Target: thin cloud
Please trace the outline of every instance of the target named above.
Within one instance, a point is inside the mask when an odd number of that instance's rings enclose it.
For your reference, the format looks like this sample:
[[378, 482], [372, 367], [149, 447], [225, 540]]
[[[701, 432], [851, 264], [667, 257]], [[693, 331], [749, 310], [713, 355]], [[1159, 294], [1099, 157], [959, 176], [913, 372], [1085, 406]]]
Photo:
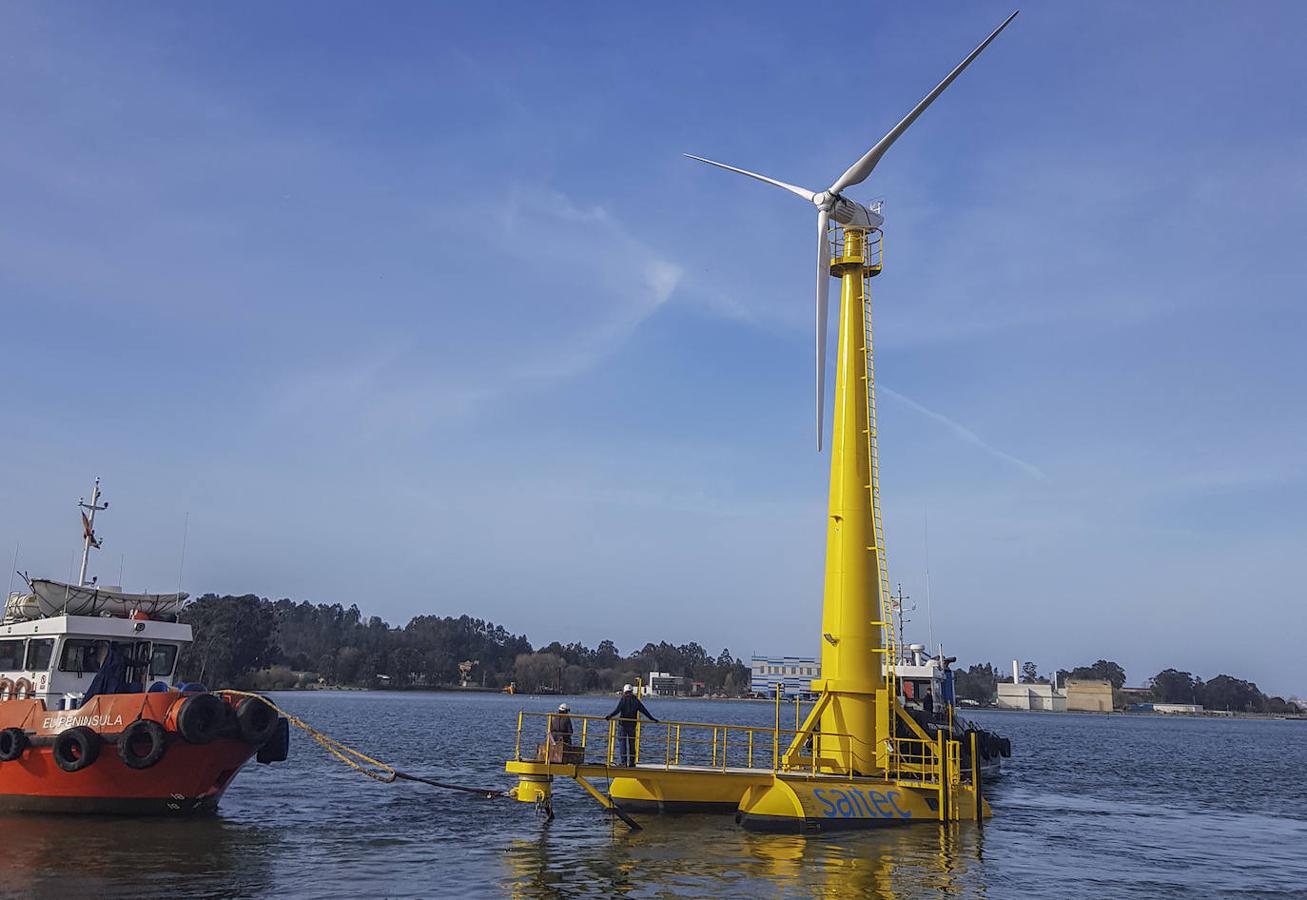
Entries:
[[930, 409], [898, 392], [881, 384], [878, 390], [931, 420], [944, 426], [961, 440], [982, 450], [989, 455], [1014, 467], [1036, 480], [1047, 481], [1048, 477], [1039, 467], [991, 445], [970, 429], [945, 415]]

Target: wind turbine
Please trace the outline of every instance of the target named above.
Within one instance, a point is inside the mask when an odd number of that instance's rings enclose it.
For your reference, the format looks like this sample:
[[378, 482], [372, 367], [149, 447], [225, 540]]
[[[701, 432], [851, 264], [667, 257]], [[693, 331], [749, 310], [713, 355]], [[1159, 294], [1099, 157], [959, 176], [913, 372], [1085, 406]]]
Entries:
[[[867, 179], [892, 145], [1017, 15], [1013, 13], [967, 56], [876, 144], [823, 191], [816, 192], [750, 171], [696, 156], [691, 158], [773, 185], [803, 198], [817, 208], [816, 350], [818, 450], [822, 449], [826, 385], [826, 339], [829, 278], [842, 280], [830, 454], [829, 498], [821, 634], [821, 678], [811, 684], [819, 699], [780, 760], [783, 768], [803, 767], [812, 761], [804, 742], [821, 734], [820, 770], [837, 773], [887, 773], [897, 757], [895, 722], [903, 717], [897, 698], [895, 611], [890, 590], [881, 511], [870, 306], [870, 278], [882, 271], [877, 234], [884, 220], [877, 205], [867, 207], [844, 194]], [[828, 234], [832, 220], [843, 235], [834, 259]]]
[[1014, 11], [905, 116], [869, 150], [826, 189], [816, 192], [757, 173], [691, 154], [685, 156], [789, 191], [817, 207], [816, 338], [817, 449], [821, 451], [824, 429], [828, 293], [830, 277], [830, 247], [827, 235], [829, 221], [833, 219], [843, 227], [864, 230], [878, 229], [883, 222], [878, 203], [873, 209], [847, 197], [842, 192], [865, 181], [892, 145], [940, 95], [1011, 22], [1020, 11]]

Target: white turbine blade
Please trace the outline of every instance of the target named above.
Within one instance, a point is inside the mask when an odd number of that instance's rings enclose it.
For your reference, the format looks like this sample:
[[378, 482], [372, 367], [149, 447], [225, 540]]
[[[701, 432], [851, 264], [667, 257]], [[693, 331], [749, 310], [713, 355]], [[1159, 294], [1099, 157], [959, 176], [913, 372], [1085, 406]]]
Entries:
[[852, 186], [859, 184], [867, 178], [885, 153], [918, 117], [1007, 26], [1018, 14], [1019, 10], [1014, 12], [956, 67], [889, 132], [839, 178], [829, 189], [830, 193], [837, 194]]
[[821, 208], [818, 217], [818, 237], [816, 305], [817, 448], [819, 453], [822, 449], [824, 430], [825, 385], [827, 345], [828, 298], [830, 278], [830, 248], [827, 236], [829, 211]]
[[753, 172], [687, 153], [682, 155], [707, 164], [750, 177], [768, 184], [782, 188], [803, 198], [811, 203], [816, 196], [814, 192]]

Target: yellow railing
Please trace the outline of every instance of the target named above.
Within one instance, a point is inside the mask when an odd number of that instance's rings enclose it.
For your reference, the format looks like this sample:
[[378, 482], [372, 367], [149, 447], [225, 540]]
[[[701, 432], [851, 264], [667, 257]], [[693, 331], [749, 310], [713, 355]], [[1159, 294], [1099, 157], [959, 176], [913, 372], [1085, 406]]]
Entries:
[[[808, 736], [800, 754], [785, 753], [800, 730], [728, 724], [641, 720], [635, 725], [634, 758], [636, 765], [728, 771], [781, 771], [852, 775], [839, 770], [838, 757], [846, 754], [823, 755], [823, 744], [831, 748], [844, 741], [866, 742], [846, 734], [816, 733]], [[569, 715], [573, 731], [565, 742], [553, 722], [558, 714], [521, 711], [518, 715], [514, 760], [524, 762], [536, 761], [620, 767], [623, 737], [618, 720], [595, 716]]]
[[832, 221], [828, 231], [832, 264], [859, 264], [866, 269], [869, 277], [880, 273], [883, 267], [883, 251], [884, 239], [883, 232], [878, 228], [868, 230], [860, 233], [862, 237], [851, 242], [846, 240], [844, 229]]

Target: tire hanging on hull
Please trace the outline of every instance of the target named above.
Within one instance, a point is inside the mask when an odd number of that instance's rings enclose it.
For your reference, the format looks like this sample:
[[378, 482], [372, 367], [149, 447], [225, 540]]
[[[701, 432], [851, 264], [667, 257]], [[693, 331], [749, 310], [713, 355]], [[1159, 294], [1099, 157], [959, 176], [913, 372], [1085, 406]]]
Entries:
[[[148, 719], [139, 719], [129, 724], [118, 737], [118, 751], [122, 762], [130, 768], [140, 770], [150, 768], [159, 762], [166, 750], [166, 737], [164, 729], [158, 722]], [[148, 750], [142, 754], [137, 754], [137, 744], [143, 740], [149, 740]]]
[[93, 764], [99, 756], [101, 737], [89, 727], [78, 726], [59, 733], [52, 744], [52, 755], [57, 766], [62, 770], [70, 773], [79, 771]]

